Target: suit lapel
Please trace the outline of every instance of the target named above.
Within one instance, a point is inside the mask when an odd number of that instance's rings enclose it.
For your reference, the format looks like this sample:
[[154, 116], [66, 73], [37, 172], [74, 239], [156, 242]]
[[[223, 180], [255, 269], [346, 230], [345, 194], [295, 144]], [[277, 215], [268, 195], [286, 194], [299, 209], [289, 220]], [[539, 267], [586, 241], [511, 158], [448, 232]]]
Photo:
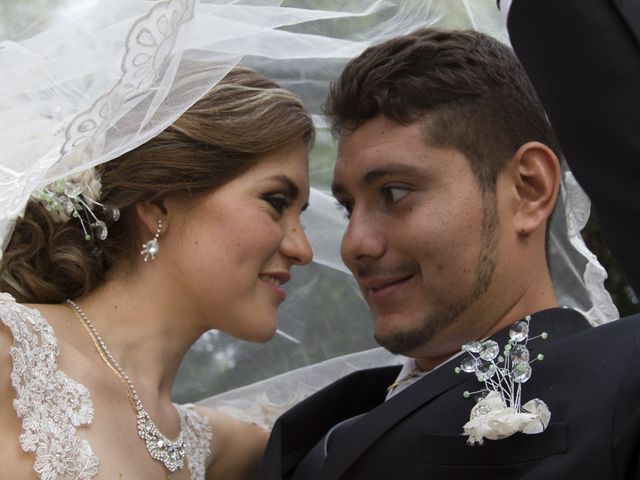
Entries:
[[262, 466], [262, 479], [275, 479], [288, 478], [300, 461], [315, 444], [336, 424], [348, 418], [369, 411], [384, 401], [386, 387], [394, 381], [400, 370], [400, 366], [391, 366], [357, 371], [337, 381], [321, 390], [283, 414], [277, 421], [271, 433]]
[[[329, 480], [340, 478], [357, 459], [379, 438], [413, 412], [462, 383], [468, 381], [474, 388], [478, 382], [472, 374], [455, 374], [454, 369], [462, 359], [458, 357], [447, 362], [437, 369], [387, 401], [382, 403], [347, 429], [340, 432], [333, 440], [331, 450], [324, 463], [318, 479]], [[532, 314], [530, 337], [546, 331], [549, 335], [548, 340], [537, 340], [541, 350], [562, 339], [589, 328], [588, 324], [582, 315], [572, 309], [555, 308]], [[508, 339], [508, 328], [506, 328], [491, 337], [502, 347]]]
[[326, 459], [319, 477], [325, 480], [340, 478], [353, 463], [374, 442], [388, 430], [419, 408], [461, 383], [470, 379], [470, 376], [458, 375], [453, 371], [454, 362], [449, 362], [440, 368], [380, 405], [354, 424], [348, 429], [337, 435], [332, 444], [331, 452]]

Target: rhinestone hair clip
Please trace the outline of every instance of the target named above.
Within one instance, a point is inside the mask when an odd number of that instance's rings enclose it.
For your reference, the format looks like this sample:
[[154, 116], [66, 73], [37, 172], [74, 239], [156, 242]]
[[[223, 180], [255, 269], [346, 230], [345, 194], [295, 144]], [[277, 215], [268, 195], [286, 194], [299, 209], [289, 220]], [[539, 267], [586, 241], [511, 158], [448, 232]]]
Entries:
[[91, 168], [73, 176], [58, 180], [33, 193], [31, 197], [40, 202], [50, 213], [55, 222], [64, 223], [73, 218], [79, 221], [83, 230], [85, 241], [104, 240], [108, 237], [108, 231], [106, 223], [98, 218], [93, 210], [99, 206], [105, 219], [114, 222], [120, 218], [120, 210], [114, 206], [104, 205], [98, 201], [101, 194], [101, 181], [95, 169]]
[[465, 399], [474, 396], [477, 403], [471, 410], [470, 419], [463, 427], [464, 434], [468, 436], [469, 445], [482, 444], [485, 439], [495, 440], [505, 438], [517, 432], [528, 434], [542, 433], [548, 425], [551, 414], [546, 404], [541, 400], [536, 398], [522, 405], [522, 384], [528, 381], [532, 374], [531, 362], [544, 360], [541, 353], [532, 359], [527, 345], [529, 341], [539, 338], [545, 339], [549, 336], [545, 331], [534, 337], [529, 337], [529, 324], [532, 316], [527, 315], [524, 320], [518, 321], [509, 328], [509, 340], [501, 353], [498, 343], [492, 340], [474, 341], [464, 345], [461, 349], [469, 354], [456, 369], [456, 373], [475, 373], [479, 382], [484, 383], [484, 388], [475, 392], [464, 391]]

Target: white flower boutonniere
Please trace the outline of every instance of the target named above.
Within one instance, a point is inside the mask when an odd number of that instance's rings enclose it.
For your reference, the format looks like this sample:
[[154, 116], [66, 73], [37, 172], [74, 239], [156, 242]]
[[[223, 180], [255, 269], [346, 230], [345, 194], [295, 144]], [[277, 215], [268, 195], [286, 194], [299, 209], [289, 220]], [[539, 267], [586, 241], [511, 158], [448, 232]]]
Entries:
[[483, 444], [484, 439], [498, 440], [520, 432], [527, 434], [541, 433], [548, 426], [551, 414], [546, 404], [541, 399], [533, 399], [521, 406], [521, 396], [522, 384], [529, 380], [532, 374], [531, 364], [536, 360], [542, 361], [544, 357], [540, 354], [531, 360], [527, 345], [528, 341], [538, 338], [546, 339], [548, 335], [544, 332], [535, 337], [529, 337], [529, 323], [532, 317], [528, 316], [523, 320], [515, 323], [509, 330], [510, 339], [501, 353], [497, 343], [491, 339], [481, 342], [475, 341], [467, 344], [462, 347], [470, 356], [464, 359], [460, 366], [456, 368], [456, 373], [464, 372], [476, 374], [478, 381], [484, 383], [485, 388], [476, 392], [465, 392], [465, 397], [475, 396], [478, 403], [471, 409], [470, 420], [462, 427], [470, 445]]

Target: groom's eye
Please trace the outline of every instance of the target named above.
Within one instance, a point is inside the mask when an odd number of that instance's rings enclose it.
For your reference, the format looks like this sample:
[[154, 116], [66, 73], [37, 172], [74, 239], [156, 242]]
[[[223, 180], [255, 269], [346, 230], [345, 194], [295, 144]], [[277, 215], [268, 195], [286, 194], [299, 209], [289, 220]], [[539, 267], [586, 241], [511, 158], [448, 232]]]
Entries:
[[397, 202], [406, 196], [410, 193], [409, 189], [405, 187], [395, 186], [389, 186], [381, 189], [381, 192], [387, 203], [392, 204]]
[[348, 220], [351, 218], [352, 209], [353, 207], [352, 202], [347, 201], [343, 200], [337, 200], [336, 207], [337, 205], [338, 210], [342, 212]]

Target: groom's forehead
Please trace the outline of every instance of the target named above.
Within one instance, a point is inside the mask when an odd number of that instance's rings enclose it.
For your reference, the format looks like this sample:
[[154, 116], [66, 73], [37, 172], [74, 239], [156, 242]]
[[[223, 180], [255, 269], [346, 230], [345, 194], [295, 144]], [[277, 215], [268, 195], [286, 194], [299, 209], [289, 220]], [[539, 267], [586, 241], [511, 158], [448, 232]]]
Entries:
[[389, 128], [380, 128], [384, 126], [379, 124], [371, 126], [365, 131], [356, 130], [351, 134], [342, 136], [339, 141], [336, 161], [333, 174], [333, 191], [343, 191], [347, 186], [351, 188], [371, 186], [379, 181], [397, 177], [413, 177], [417, 179], [434, 173], [442, 162], [442, 153], [440, 148], [430, 147], [425, 143], [422, 129], [419, 125], [403, 126], [396, 124]]
[[393, 161], [405, 151], [425, 149], [424, 127], [418, 123], [407, 125], [402, 125], [380, 116], [366, 122], [354, 130], [342, 134], [339, 138], [337, 148], [337, 164], [352, 163], [354, 159], [360, 161], [357, 163], [374, 161], [382, 156], [387, 156], [386, 161], [389, 162]]

